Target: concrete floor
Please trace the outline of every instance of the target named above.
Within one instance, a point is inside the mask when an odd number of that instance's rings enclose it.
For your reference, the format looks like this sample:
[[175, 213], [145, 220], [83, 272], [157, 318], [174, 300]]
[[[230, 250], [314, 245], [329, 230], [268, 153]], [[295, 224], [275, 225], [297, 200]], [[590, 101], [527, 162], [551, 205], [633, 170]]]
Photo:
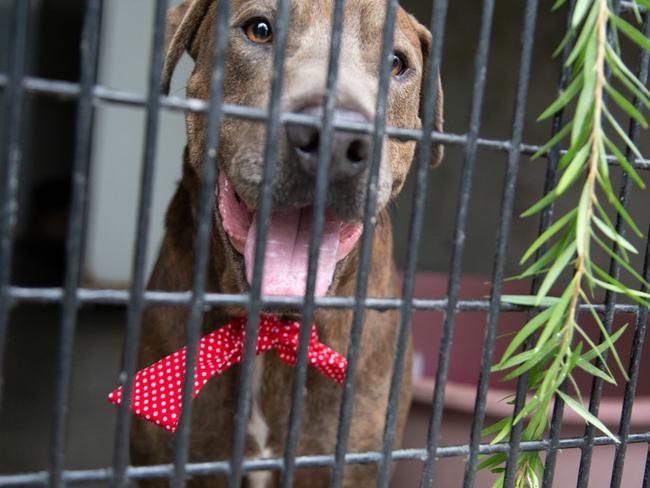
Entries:
[[[18, 307], [13, 313], [8, 336], [3, 403], [0, 415], [0, 473], [12, 473], [47, 469], [55, 386], [60, 311], [58, 307], [47, 306], [39, 307]], [[91, 307], [80, 312], [73, 357], [73, 380], [71, 392], [65, 467], [71, 469], [85, 469], [105, 467], [111, 465], [115, 409], [106, 401], [105, 394], [115, 387], [121, 352], [124, 314], [120, 309]]]

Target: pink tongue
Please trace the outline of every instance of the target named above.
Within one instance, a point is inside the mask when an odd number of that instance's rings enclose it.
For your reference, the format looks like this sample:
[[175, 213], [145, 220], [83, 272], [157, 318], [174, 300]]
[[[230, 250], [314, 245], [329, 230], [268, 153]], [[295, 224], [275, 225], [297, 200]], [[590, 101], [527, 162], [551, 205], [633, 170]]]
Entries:
[[[273, 211], [267, 237], [262, 284], [262, 295], [302, 296], [305, 294], [307, 277], [309, 239], [312, 222], [312, 208]], [[315, 296], [325, 296], [332, 280], [337, 261], [337, 254], [340, 241], [341, 223], [326, 216], [320, 248], [316, 279]], [[256, 236], [258, 221], [256, 212], [247, 236], [244, 255], [247, 279], [252, 283]]]

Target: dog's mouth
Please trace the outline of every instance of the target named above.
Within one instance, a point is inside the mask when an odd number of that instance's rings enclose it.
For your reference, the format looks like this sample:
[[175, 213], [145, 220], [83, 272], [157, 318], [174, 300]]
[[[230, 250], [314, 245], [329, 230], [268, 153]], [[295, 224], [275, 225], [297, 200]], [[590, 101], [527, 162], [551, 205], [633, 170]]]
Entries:
[[[273, 210], [267, 235], [262, 283], [262, 293], [266, 295], [283, 296], [303, 296], [306, 291], [310, 234], [314, 212], [311, 207], [291, 209], [281, 209]], [[241, 201], [227, 177], [221, 171], [217, 191], [217, 204], [224, 229], [234, 249], [244, 256], [246, 276], [249, 284], [252, 282], [256, 239], [258, 224], [257, 212], [249, 210]], [[353, 250], [361, 235], [363, 226], [356, 223], [345, 223], [326, 211], [322, 237], [320, 244], [315, 289], [315, 296], [325, 296], [332, 282], [337, 263], [345, 258]]]

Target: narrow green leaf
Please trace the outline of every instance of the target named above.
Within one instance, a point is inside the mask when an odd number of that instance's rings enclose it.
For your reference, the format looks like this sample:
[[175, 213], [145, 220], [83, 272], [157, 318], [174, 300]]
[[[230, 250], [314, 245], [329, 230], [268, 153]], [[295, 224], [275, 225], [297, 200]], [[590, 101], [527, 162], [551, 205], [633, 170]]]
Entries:
[[[592, 9], [585, 23], [580, 29], [580, 33], [565, 63], [565, 66], [572, 66], [575, 62], [577, 58], [584, 54], [584, 47], [587, 41], [594, 35], [596, 19], [598, 14], [598, 7]], [[571, 30], [575, 30], [575, 28], [571, 26]]]
[[532, 161], [537, 159], [548, 152], [567, 136], [570, 132], [572, 127], [572, 121], [570, 121], [561, 129], [545, 144], [534, 154], [531, 157]]
[[[587, 143], [590, 137], [592, 129], [590, 124], [582, 124], [583, 128], [577, 139], [562, 156], [558, 164], [558, 169], [564, 169], [572, 162], [575, 156]], [[591, 120], [593, 113], [593, 107], [591, 107], [588, 113], [588, 119]]]
[[[600, 344], [594, 349], [588, 351], [582, 356], [585, 361], [591, 361], [596, 358], [600, 354], [610, 347], [608, 341]], [[625, 331], [627, 328], [627, 324], [618, 330], [610, 336], [610, 340], [614, 345]]]
[[530, 401], [526, 403], [526, 404], [519, 413], [515, 419], [514, 424], [518, 423], [527, 416], [538, 407], [540, 402], [538, 397], [534, 396]]
[[590, 210], [589, 200], [590, 198], [589, 186], [586, 184], [582, 192], [578, 206], [578, 212], [576, 230], [576, 249], [579, 256], [581, 256], [586, 253], [586, 244], [589, 233], [589, 222], [592, 216]]
[[558, 389], [557, 393], [567, 405], [579, 415], [588, 423], [592, 424], [616, 443], [619, 444], [620, 442], [618, 438], [596, 417], [592, 414], [580, 403], [576, 402], [573, 398], [559, 390]]
[[639, 123], [644, 129], [648, 128], [648, 124], [644, 116], [621, 94], [615, 89], [609, 85], [605, 83], [604, 87], [607, 92], [614, 101], [631, 117]]
[[539, 274], [549, 272], [545, 268], [549, 262], [553, 261], [561, 249], [565, 248], [568, 237], [572, 237], [575, 224], [571, 224], [569, 228], [567, 229], [565, 237], [560, 239], [543, 254], [539, 259], [523, 272], [515, 277], [516, 280], [521, 280]]
[[498, 443], [504, 440], [510, 433], [512, 429], [512, 423], [508, 422], [495, 436], [490, 442], [491, 446]]
[[577, 363], [577, 367], [583, 370], [589, 374], [600, 378], [609, 383], [613, 385], [617, 384], [614, 378], [601, 370], [592, 364], [586, 361], [582, 358], [580, 358]]
[[617, 15], [611, 15], [610, 20], [617, 28], [631, 40], [644, 50], [646, 51], [650, 51], [650, 40], [647, 39], [643, 33]]
[[[610, 332], [607, 331], [605, 326], [599, 316], [592, 307], [590, 311], [596, 322], [600, 330], [604, 343], [606, 343], [615, 361], [625, 380], [629, 381], [627, 372], [623, 364], [611, 338]], [[599, 356], [600, 362], [606, 369], [609, 374], [613, 377], [613, 373], [607, 364], [607, 362], [603, 356]], [[596, 344], [590, 343], [593, 350], [597, 350]]]
[[596, 235], [594, 234], [592, 237], [599, 246], [613, 259], [629, 273], [639, 282], [650, 289], [650, 283], [643, 278], [629, 263], [619, 255], [613, 251], [609, 246]]
[[579, 386], [575, 380], [574, 376], [570, 373], [567, 377], [567, 378], [571, 384], [577, 396], [580, 403], [583, 403], [583, 399], [580, 390]]
[[575, 218], [577, 211], [574, 209], [559, 219], [552, 225], [539, 237], [535, 241], [528, 249], [520, 261], [520, 265], [528, 260], [546, 241], [566, 226], [571, 220]]
[[[571, 144], [575, 144], [578, 139], [584, 124], [590, 124], [593, 116], [589, 117], [587, 116], [593, 106], [593, 99], [596, 81], [596, 74], [595, 70], [589, 68], [583, 70], [584, 76], [582, 87], [575, 110], [574, 121], [574, 125], [571, 135]], [[585, 58], [584, 62], [587, 67], [591, 67], [596, 65], [596, 61], [597, 41], [595, 36], [592, 36], [586, 46], [585, 53]]]
[[617, 293], [623, 294], [641, 305], [650, 307], [650, 302], [646, 301], [650, 298], [650, 294], [643, 292], [631, 289], [622, 284], [600, 268], [596, 264], [592, 263], [592, 266], [596, 273], [602, 277], [605, 281], [594, 279], [601, 287]]
[[505, 361], [493, 366], [490, 372], [497, 372], [509, 369], [515, 366], [517, 366], [528, 361], [530, 359], [537, 355], [537, 351], [531, 349], [521, 352]]
[[[576, 323], [575, 328], [587, 343], [592, 351], [599, 352], [598, 348], [585, 331]], [[613, 373], [609, 367], [606, 360], [602, 354], [598, 353], [597, 357], [603, 365], [606, 370], [606, 373], [613, 378]], [[590, 308], [590, 312], [596, 317], [596, 321], [600, 321], [600, 319], [592, 308]]]
[[515, 305], [534, 307], [539, 306], [545, 307], [549, 307], [554, 305], [558, 303], [560, 299], [553, 297], [548, 297], [544, 298], [540, 304], [537, 304], [537, 296], [515, 295], [502, 295], [501, 301], [505, 303], [509, 303]]
[[646, 187], [645, 183], [636, 170], [629, 162], [625, 156], [611, 140], [604, 135], [604, 143], [613, 154], [621, 166], [626, 172], [630, 176], [640, 189], [645, 189]]
[[541, 327], [550, 316], [552, 312], [552, 308], [548, 308], [535, 316], [517, 333], [508, 346], [502, 356], [500, 363], [501, 364], [509, 358], [539, 327]]
[[540, 121], [552, 116], [568, 104], [575, 96], [579, 92], [582, 85], [583, 75], [579, 74], [569, 85], [547, 109], [539, 116], [537, 120]]
[[556, 0], [551, 9], [551, 11], [554, 11], [558, 9], [566, 3], [566, 0]]
[[523, 218], [525, 218], [535, 214], [544, 208], [549, 205], [557, 199], [559, 195], [553, 190], [546, 195], [540, 200], [520, 215]]
[[646, 96], [650, 97], [650, 90], [638, 79], [634, 73], [632, 73], [616, 52], [607, 43], [606, 48], [606, 58], [610, 65], [615, 65], [625, 77], [637, 86], [637, 88], [643, 92]]
[[492, 434], [501, 430], [504, 426], [512, 423], [512, 416], [508, 416], [504, 418], [483, 429], [481, 432], [481, 437], [486, 437]]
[[625, 249], [630, 252], [634, 254], [638, 254], [638, 252], [634, 246], [628, 241], [609, 226], [604, 223], [601, 219], [594, 215], [592, 218], [598, 229], [610, 239], [615, 242], [620, 247]]
[[636, 0], [632, 0], [632, 9], [637, 23], [642, 23], [642, 20], [641, 15], [639, 10], [638, 5]]
[[605, 106], [603, 108], [603, 112], [610, 124], [625, 143], [627, 147], [631, 150], [638, 159], [642, 159], [642, 155], [637, 147], [629, 137]]
[[536, 344], [536, 349], [541, 349], [545, 343], [549, 341], [550, 337], [554, 334], [567, 312], [567, 310], [573, 291], [573, 287], [576, 286], [573, 280], [571, 284], [567, 286], [557, 305], [553, 307], [553, 311], [549, 319]]
[[577, 360], [576, 351], [581, 351], [581, 347], [572, 353], [571, 346], [573, 343], [574, 330], [573, 325], [575, 321], [571, 320], [571, 324], [565, 324], [562, 329], [562, 337], [559, 341], [559, 346], [555, 359], [538, 392], [541, 398], [546, 399], [550, 401], [555, 391], [559, 389]]
[[639, 237], [643, 237], [643, 234], [632, 218], [629, 213], [614, 194], [614, 191], [610, 182], [609, 181], [598, 178], [599, 183], [607, 195], [607, 199], [609, 202], [616, 210], [621, 217], [634, 233]]
[[541, 301], [548, 293], [555, 282], [574, 257], [576, 253], [576, 243], [572, 241], [562, 253], [551, 267], [542, 284], [538, 293], [538, 302], [535, 306], [539, 306]]
[[565, 34], [563, 38], [555, 50], [552, 55], [553, 58], [556, 58], [564, 49], [569, 42], [574, 37], [575, 33], [575, 29], [569, 28]]
[[[612, 223], [603, 207], [602, 207], [598, 201], [596, 201], [595, 207], [598, 211], [602, 220], [607, 227], [614, 233], [616, 233], [616, 226]], [[617, 251], [621, 253], [622, 258], [627, 261], [629, 261], [629, 257], [628, 250], [624, 247], [617, 243]], [[597, 234], [594, 227], [591, 233], [592, 237]]]
[[615, 195], [610, 182], [606, 179], [600, 178], [598, 175], [597, 178], [601, 187], [606, 194], [609, 202], [613, 205], [621, 217], [635, 234], [639, 237], [643, 237], [643, 234], [634, 221], [627, 210], [623, 206]]
[[620, 70], [616, 65], [610, 63], [609, 65], [611, 68], [614, 76], [642, 103], [646, 109], [650, 109], [650, 98], [644, 93], [639, 90], [638, 86], [631, 82]]
[[[556, 341], [549, 341], [540, 349], [529, 355], [528, 359], [515, 369], [503, 377], [501, 380], [505, 382], [520, 376], [537, 365], [543, 363], [547, 355], [557, 347]], [[523, 355], [525, 353], [521, 353], [519, 356]]]
[[599, 173], [603, 178], [608, 179], [610, 178], [609, 164], [607, 160], [607, 152], [605, 147], [604, 138], [604, 134], [602, 134], [602, 137], [599, 137], [597, 142], [598, 146]]
[[593, 2], [590, 0], [577, 0], [572, 17], [571, 24], [573, 28], [576, 28], [580, 23], [582, 21], [590, 6], [594, 5], [594, 8], [591, 10], [596, 10], [597, 2]]
[[581, 173], [586, 169], [585, 162], [590, 152], [590, 145], [585, 144], [581, 149], [577, 151], [573, 159], [560, 179], [556, 187], [556, 193], [559, 195], [563, 194], [567, 189], [573, 185]]
[[489, 456], [483, 461], [479, 465], [477, 469], [481, 470], [484, 469], [489, 469], [500, 464], [504, 463], [507, 459], [506, 455], [502, 453]]

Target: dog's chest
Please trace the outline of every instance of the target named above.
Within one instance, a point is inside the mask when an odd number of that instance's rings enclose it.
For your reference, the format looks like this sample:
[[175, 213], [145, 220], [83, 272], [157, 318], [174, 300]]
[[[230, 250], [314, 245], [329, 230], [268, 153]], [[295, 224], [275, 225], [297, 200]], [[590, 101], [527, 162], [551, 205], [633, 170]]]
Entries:
[[[258, 356], [256, 359], [251, 389], [251, 405], [250, 414], [247, 426], [247, 434], [253, 445], [253, 450], [256, 454], [255, 457], [266, 458], [272, 457], [273, 453], [268, 445], [269, 437], [269, 426], [263, 410], [261, 401], [265, 362], [263, 356]], [[247, 475], [248, 485], [254, 488], [263, 488], [269, 486], [272, 480], [271, 474], [267, 472], [254, 472]]]

